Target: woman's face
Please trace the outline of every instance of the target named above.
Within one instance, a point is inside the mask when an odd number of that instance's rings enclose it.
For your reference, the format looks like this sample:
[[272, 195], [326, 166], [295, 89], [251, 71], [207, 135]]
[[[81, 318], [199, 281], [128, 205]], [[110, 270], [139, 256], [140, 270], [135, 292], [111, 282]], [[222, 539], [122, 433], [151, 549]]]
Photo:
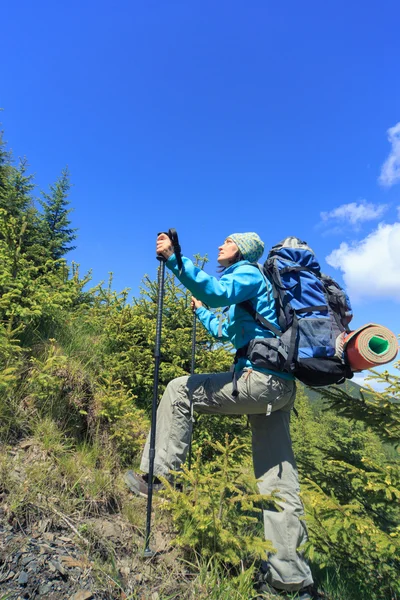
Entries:
[[236, 256], [239, 250], [237, 245], [228, 237], [223, 244], [218, 248], [219, 252], [217, 260], [220, 266], [227, 267], [233, 263]]

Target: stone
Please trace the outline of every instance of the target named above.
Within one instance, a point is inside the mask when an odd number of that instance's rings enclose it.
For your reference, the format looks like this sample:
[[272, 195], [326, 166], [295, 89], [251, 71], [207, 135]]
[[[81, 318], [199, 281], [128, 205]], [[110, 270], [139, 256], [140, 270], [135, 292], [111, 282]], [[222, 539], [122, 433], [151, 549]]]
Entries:
[[93, 594], [90, 591], [86, 590], [79, 590], [79, 591], [75, 593], [71, 596], [70, 595], [69, 600], [89, 600], [93, 598]]
[[40, 596], [47, 596], [51, 590], [52, 586], [49, 584], [42, 584], [44, 585], [40, 585], [38, 589], [38, 592]]
[[63, 576], [67, 575], [66, 574], [66, 570], [64, 568], [58, 561], [52, 560], [51, 562], [50, 560], [50, 565], [51, 565]]
[[18, 579], [18, 583], [21, 585], [26, 585], [28, 582], [29, 577], [27, 572], [25, 571], [21, 571], [21, 572]]
[[34, 441], [32, 440], [27, 440], [20, 443], [20, 448], [25, 449], [29, 448], [30, 447], [34, 444]]
[[34, 560], [32, 560], [29, 564], [28, 568], [30, 568], [28, 569], [34, 573], [37, 573], [38, 569], [38, 561]]
[[118, 538], [119, 536], [120, 528], [115, 524], [111, 522], [104, 520], [97, 520], [94, 524], [96, 531], [101, 535], [107, 538]]

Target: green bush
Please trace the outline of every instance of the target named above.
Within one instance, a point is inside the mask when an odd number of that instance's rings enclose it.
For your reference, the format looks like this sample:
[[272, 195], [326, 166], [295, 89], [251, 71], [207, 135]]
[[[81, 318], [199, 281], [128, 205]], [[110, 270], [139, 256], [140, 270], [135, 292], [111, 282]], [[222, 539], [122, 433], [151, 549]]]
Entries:
[[[174, 485], [165, 480], [166, 490], [163, 495], [171, 501], [164, 505], [164, 510], [170, 513], [177, 529], [175, 544], [185, 549], [189, 557], [198, 553], [221, 563], [236, 566], [242, 562], [251, 564], [256, 559], [264, 559], [266, 553], [272, 549], [271, 544], [263, 539], [260, 519], [263, 504], [273, 502], [273, 497], [256, 494], [254, 478], [249, 477], [239, 465], [243, 458], [244, 447], [234, 439], [230, 442], [226, 434], [225, 444], [209, 442], [215, 454], [213, 459], [204, 463], [198, 450], [191, 472], [184, 466], [183, 471], [174, 473]], [[176, 483], [184, 485], [184, 493], [179, 492], [175, 487]]]

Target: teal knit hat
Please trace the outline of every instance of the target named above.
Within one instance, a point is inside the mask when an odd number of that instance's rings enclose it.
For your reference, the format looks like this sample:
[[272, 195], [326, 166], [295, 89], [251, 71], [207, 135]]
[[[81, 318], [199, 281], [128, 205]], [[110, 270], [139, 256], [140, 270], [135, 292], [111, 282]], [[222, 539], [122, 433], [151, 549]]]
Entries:
[[239, 250], [244, 259], [250, 262], [257, 262], [263, 254], [264, 250], [264, 243], [256, 233], [252, 232], [248, 232], [246, 233], [235, 233], [228, 236], [238, 247]]

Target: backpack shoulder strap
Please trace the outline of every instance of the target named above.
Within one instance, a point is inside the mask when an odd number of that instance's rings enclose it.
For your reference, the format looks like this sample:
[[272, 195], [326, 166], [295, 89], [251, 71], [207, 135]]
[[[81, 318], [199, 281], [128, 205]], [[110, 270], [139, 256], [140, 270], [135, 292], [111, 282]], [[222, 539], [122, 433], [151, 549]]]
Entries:
[[256, 322], [264, 328], [270, 331], [277, 337], [281, 337], [282, 332], [268, 321], [259, 313], [255, 309], [252, 304], [250, 300], [245, 301], [238, 304], [238, 305], [251, 315]]
[[[281, 337], [282, 333], [278, 328], [273, 325], [268, 321], [259, 313], [255, 309], [251, 301], [247, 300], [237, 304], [252, 316], [255, 321], [265, 329], [270, 331], [277, 337]], [[270, 300], [270, 289], [268, 286], [268, 284], [272, 285], [266, 275], [262, 266], [262, 265], [258, 264], [251, 264], [259, 270], [264, 280], [267, 287], [268, 300]]]

